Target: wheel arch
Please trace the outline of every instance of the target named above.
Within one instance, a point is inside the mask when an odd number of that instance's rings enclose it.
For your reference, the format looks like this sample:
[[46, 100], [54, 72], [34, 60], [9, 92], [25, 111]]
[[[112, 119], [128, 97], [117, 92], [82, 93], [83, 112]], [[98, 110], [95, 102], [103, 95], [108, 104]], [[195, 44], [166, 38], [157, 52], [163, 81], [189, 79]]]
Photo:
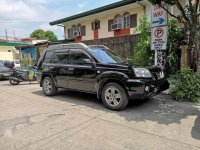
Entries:
[[53, 77], [53, 76], [47, 73], [43, 73], [41, 78], [40, 87], [42, 87], [42, 83], [45, 77], [50, 77], [53, 81], [56, 87], [57, 85], [57, 83]]
[[107, 72], [103, 72], [97, 79], [97, 83], [95, 84], [97, 84], [96, 88], [97, 94], [97, 98], [101, 98], [101, 94], [104, 86], [109, 83], [112, 82], [118, 83], [120, 85], [126, 90], [124, 91], [128, 91], [125, 89], [127, 89], [124, 82], [128, 80], [130, 78], [127, 75], [121, 72], [115, 71], [105, 71]]

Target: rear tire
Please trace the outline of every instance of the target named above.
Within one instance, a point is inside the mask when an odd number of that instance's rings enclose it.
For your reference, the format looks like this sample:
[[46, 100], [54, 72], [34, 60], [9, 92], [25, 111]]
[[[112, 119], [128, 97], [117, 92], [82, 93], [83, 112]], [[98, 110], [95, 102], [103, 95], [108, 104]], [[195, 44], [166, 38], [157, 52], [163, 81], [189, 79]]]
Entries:
[[116, 111], [124, 109], [128, 104], [129, 100], [128, 96], [125, 90], [122, 86], [117, 83], [109, 83], [105, 85], [102, 91], [102, 96], [101, 94], [102, 100], [103, 102], [106, 107], [112, 110], [116, 110]]
[[57, 93], [58, 89], [55, 85], [53, 80], [49, 77], [45, 77], [42, 82], [43, 93], [48, 96], [55, 96]]
[[18, 85], [19, 83], [19, 82], [12, 79], [9, 79], [10, 84], [13, 85]]

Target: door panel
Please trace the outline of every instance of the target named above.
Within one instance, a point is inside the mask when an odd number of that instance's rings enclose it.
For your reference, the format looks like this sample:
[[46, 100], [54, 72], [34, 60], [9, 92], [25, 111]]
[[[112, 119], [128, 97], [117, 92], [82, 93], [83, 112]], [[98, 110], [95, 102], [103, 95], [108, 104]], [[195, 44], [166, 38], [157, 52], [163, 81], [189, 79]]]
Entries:
[[67, 78], [68, 74], [68, 70], [69, 56], [69, 50], [55, 50], [54, 61], [54, 69], [56, 73], [55, 78], [57, 82], [58, 87], [68, 88], [68, 82]]
[[73, 67], [73, 70], [71, 67], [71, 73], [73, 74], [69, 75], [68, 86], [69, 88], [78, 90], [91, 92], [95, 90], [95, 85], [96, 73], [95, 69], [92, 68], [92, 66], [87, 66], [81, 65], [79, 66], [77, 65]]
[[96, 72], [95, 68], [92, 67], [92, 65], [83, 63], [83, 59], [91, 59], [90, 57], [84, 50], [80, 49], [72, 49], [70, 53], [70, 59], [71, 67], [70, 65], [69, 70], [70, 74], [68, 76], [68, 88], [69, 88], [77, 90], [85, 91], [89, 92], [93, 92], [95, 90], [95, 86]]

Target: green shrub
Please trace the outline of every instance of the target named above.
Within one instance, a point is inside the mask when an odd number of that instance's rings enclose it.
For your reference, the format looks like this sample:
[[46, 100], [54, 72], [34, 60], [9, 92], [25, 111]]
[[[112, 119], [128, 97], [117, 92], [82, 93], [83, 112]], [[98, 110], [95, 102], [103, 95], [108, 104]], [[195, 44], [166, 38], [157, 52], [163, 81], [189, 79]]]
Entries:
[[131, 63], [135, 65], [133, 66], [142, 67], [149, 66], [153, 65], [154, 61], [154, 51], [152, 51], [150, 47], [151, 45], [151, 34], [150, 30], [151, 28], [151, 24], [149, 23], [146, 15], [145, 15], [140, 18], [140, 24], [138, 28], [135, 31], [140, 33], [139, 38], [136, 45], [135, 50], [133, 55], [127, 58], [127, 60]]
[[170, 93], [170, 94], [174, 100], [183, 101], [200, 102], [200, 76], [199, 76], [192, 71], [193, 70], [188, 69], [184, 69], [178, 72], [171, 78], [171, 82], [174, 87], [171, 88]]

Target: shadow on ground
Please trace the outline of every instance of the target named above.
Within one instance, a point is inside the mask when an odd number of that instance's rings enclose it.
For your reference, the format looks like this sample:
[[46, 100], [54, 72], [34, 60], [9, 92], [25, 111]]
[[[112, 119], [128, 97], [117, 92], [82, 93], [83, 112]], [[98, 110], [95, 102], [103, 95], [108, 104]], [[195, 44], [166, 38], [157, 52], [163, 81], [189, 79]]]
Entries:
[[0, 81], [6, 81], [7, 80], [8, 82], [8, 79], [0, 79]]
[[[177, 102], [170, 100], [170, 97], [166, 95], [160, 95], [148, 100], [137, 100], [131, 101], [126, 109], [122, 111], [117, 111], [113, 113], [115, 113], [129, 121], [144, 121], [149, 120], [153, 122], [157, 122], [159, 124], [163, 124], [167, 125], [175, 123], [176, 124], [180, 124], [182, 119], [185, 119], [190, 116], [195, 116], [197, 117], [193, 127], [191, 130], [191, 134], [193, 138], [200, 140], [200, 106], [199, 104], [191, 103], [186, 102], [188, 103]], [[93, 108], [99, 110], [101, 110], [107, 112], [114, 112], [105, 108], [101, 101], [96, 98], [96, 95], [89, 94], [64, 90], [60, 90], [57, 96], [53, 97], [49, 97], [55, 100], [64, 101], [72, 103], [76, 105], [80, 105]], [[43, 92], [41, 91], [36, 91], [32, 93], [40, 96], [44, 96]]]
[[26, 81], [27, 82], [21, 82], [17, 85], [11, 85], [9, 82], [9, 80], [0, 80], [1, 81], [8, 81], [5, 83], [1, 84], [1, 86], [16, 86], [14, 87], [20, 86], [29, 85], [40, 84], [38, 82], [34, 81], [30, 82]]

